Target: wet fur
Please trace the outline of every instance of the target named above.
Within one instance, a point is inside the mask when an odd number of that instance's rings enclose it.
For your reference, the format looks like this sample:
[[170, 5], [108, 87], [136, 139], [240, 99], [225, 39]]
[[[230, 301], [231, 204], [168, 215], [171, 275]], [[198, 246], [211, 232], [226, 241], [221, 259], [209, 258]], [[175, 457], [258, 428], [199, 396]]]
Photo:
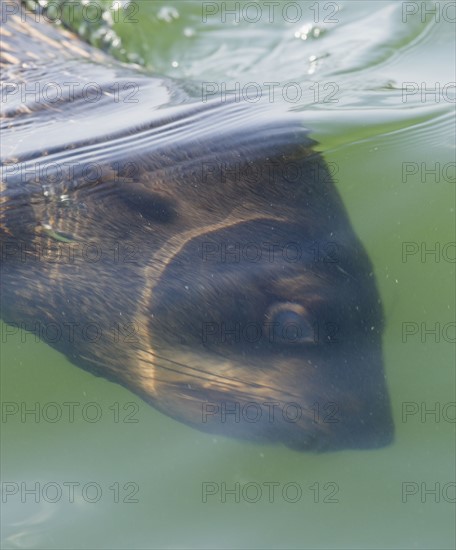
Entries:
[[[67, 122], [73, 113], [86, 113], [80, 99], [55, 106], [53, 114], [63, 139], [46, 149], [27, 142], [18, 153], [15, 136], [28, 137], [23, 122], [43, 122], [50, 112], [41, 105], [16, 105], [6, 112], [7, 140], [2, 155], [3, 168], [0, 231], [2, 246], [2, 317], [29, 330], [37, 325], [75, 323], [74, 339], [46, 340], [79, 367], [123, 385], [166, 413], [199, 429], [262, 441], [280, 441], [300, 449], [326, 450], [381, 446], [391, 442], [393, 431], [388, 394], [384, 380], [381, 346], [383, 316], [371, 263], [350, 222], [324, 162], [300, 116], [232, 103], [200, 103], [187, 96], [179, 83], [146, 75], [115, 62], [85, 45], [79, 46], [91, 58], [79, 53], [76, 38], [42, 23], [23, 26], [16, 18], [4, 26], [4, 38], [14, 45], [14, 53], [3, 60], [8, 81], [33, 79], [35, 73], [13, 62], [26, 55], [27, 65], [57, 71], [61, 59], [72, 74], [97, 74], [107, 86], [115, 73], [136, 82], [145, 95], [155, 89], [167, 95], [168, 104], [145, 112], [143, 122], [75, 142]], [[302, 304], [311, 322], [330, 319], [341, 328], [339, 344], [286, 346], [263, 342], [257, 347], [242, 342], [206, 345], [201, 340], [201, 323], [235, 323], [243, 319], [262, 323], [270, 305], [276, 303]], [[230, 265], [204, 262], [200, 254], [204, 243], [268, 241], [297, 242], [305, 253], [301, 261]], [[241, 406], [249, 402], [297, 402], [305, 412], [302, 421], [292, 425], [284, 421], [248, 423], [201, 422], [201, 411], [205, 403], [238, 402]], [[48, 163], [62, 160], [74, 162], [98, 161], [104, 170], [96, 182], [88, 182], [79, 174], [52, 184], [50, 196], [43, 193], [43, 180], [24, 180], [10, 170], [10, 164]], [[41, 256], [46, 249], [58, 248], [64, 258], [89, 242], [105, 253], [101, 261], [91, 262], [76, 252], [72, 261], [51, 262]], [[337, 424], [314, 423], [310, 409], [314, 403], [337, 403], [343, 415]], [[314, 243], [337, 242], [340, 257], [336, 263], [316, 262], [309, 251]], [[300, 181], [290, 181], [281, 174], [269, 178], [266, 168], [273, 164], [281, 168], [292, 163], [299, 167]], [[104, 334], [98, 342], [89, 342], [80, 328], [94, 322]], [[48, 45], [39, 40], [40, 33], [59, 44], [63, 57], [57, 60]], [[90, 116], [110, 116], [106, 97]], [[37, 39], [41, 43], [38, 61], [25, 54]], [[248, 169], [263, 174], [258, 178], [237, 177], [235, 171]], [[120, 326], [119, 341], [114, 341], [112, 325]], [[135, 170], [117, 169], [132, 162]], [[121, 259], [113, 254], [120, 245]]]

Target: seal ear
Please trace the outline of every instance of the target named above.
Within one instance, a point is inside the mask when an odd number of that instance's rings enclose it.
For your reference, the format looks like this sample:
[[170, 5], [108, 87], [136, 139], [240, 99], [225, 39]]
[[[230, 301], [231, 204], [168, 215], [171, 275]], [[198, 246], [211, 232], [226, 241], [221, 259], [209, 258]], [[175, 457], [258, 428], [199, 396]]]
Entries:
[[117, 198], [134, 213], [143, 218], [149, 221], [164, 224], [173, 222], [177, 215], [176, 210], [176, 206], [173, 200], [157, 191], [154, 191], [137, 182], [125, 182], [119, 186], [116, 192]]

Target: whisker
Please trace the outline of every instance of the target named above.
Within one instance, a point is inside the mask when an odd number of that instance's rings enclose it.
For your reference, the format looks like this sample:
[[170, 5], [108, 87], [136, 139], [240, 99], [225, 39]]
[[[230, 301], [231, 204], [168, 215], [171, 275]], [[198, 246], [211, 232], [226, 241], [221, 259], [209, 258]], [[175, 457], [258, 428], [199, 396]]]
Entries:
[[[207, 380], [207, 376], [218, 378], [225, 382], [236, 382], [246, 386], [262, 389], [277, 391], [277, 388], [267, 385], [254, 382], [248, 381], [234, 377], [230, 377], [222, 374], [218, 374], [206, 371], [200, 368], [190, 366], [184, 363], [179, 362], [157, 354], [152, 352], [149, 352], [152, 357], [169, 362], [183, 369], [195, 371], [204, 375], [200, 376], [190, 373], [187, 375], [200, 379]], [[182, 374], [180, 370], [173, 369], [150, 361], [152, 365], [163, 369]], [[299, 399], [301, 396], [287, 392], [291, 396]], [[237, 386], [230, 386], [234, 389], [238, 390]]]
[[[247, 392], [234, 385], [233, 382], [237, 382], [246, 386], [269, 390], [277, 392], [277, 388], [270, 386], [253, 382], [244, 381], [244, 380], [223, 375], [210, 373], [204, 370], [184, 364], [154, 353], [149, 353], [154, 357], [163, 361], [167, 361], [175, 365], [188, 371], [196, 371], [199, 375], [192, 372], [185, 372], [186, 376], [207, 381], [207, 374], [220, 379], [219, 386], [223, 390], [231, 389], [235, 391], [239, 397], [245, 397], [251, 400], [252, 396]], [[182, 370], [151, 361], [145, 361], [153, 366], [168, 372], [182, 374]], [[109, 364], [81, 355], [81, 358], [89, 362], [109, 370]], [[174, 381], [165, 380], [154, 377], [155, 381], [173, 386], [179, 385]], [[286, 394], [297, 399], [301, 399], [301, 396], [286, 391]], [[217, 389], [217, 381], [214, 381], [215, 389]], [[283, 390], [279, 390], [283, 393]]]

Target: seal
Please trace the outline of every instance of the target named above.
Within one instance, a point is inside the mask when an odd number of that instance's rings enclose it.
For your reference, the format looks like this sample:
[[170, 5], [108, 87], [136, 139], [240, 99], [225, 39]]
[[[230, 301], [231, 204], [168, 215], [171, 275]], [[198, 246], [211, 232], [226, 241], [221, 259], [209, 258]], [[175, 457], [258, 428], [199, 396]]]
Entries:
[[353, 230], [328, 168], [300, 115], [234, 102], [199, 101], [186, 93], [184, 84], [121, 63], [79, 41], [74, 35], [24, 11], [18, 2], [2, 2], [2, 185], [0, 229], [2, 318], [11, 326], [33, 331], [79, 367], [124, 386], [162, 412], [197, 429], [267, 443], [279, 442], [298, 450], [317, 451], [380, 447], [391, 443], [394, 430], [382, 359], [383, 314], [370, 258]]

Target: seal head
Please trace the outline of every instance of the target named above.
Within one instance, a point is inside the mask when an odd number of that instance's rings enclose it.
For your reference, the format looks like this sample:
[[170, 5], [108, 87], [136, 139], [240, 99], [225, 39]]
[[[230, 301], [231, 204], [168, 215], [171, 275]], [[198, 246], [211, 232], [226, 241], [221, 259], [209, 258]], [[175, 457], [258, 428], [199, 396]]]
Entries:
[[[179, 82], [151, 76], [111, 60], [80, 42], [71, 34], [20, 16], [19, 2], [0, 3], [10, 10], [2, 31], [5, 43], [0, 60], [7, 85], [3, 109], [2, 164], [0, 219], [2, 317], [8, 322], [35, 332], [81, 368], [125, 386], [168, 415], [199, 429], [257, 441], [280, 442], [297, 449], [318, 451], [380, 447], [392, 441], [393, 425], [381, 351], [383, 314], [371, 264], [365, 250], [353, 230], [327, 167], [299, 114], [272, 113], [255, 106], [213, 102], [201, 103], [187, 96]], [[102, 93], [99, 103], [87, 104], [83, 94], [63, 94], [56, 104], [20, 96], [18, 82], [40, 90], [51, 80], [67, 82], [72, 75], [83, 83], [97, 78]], [[123, 95], [121, 117], [111, 89], [122, 84]], [[141, 101], [128, 103], [132, 84]]]

